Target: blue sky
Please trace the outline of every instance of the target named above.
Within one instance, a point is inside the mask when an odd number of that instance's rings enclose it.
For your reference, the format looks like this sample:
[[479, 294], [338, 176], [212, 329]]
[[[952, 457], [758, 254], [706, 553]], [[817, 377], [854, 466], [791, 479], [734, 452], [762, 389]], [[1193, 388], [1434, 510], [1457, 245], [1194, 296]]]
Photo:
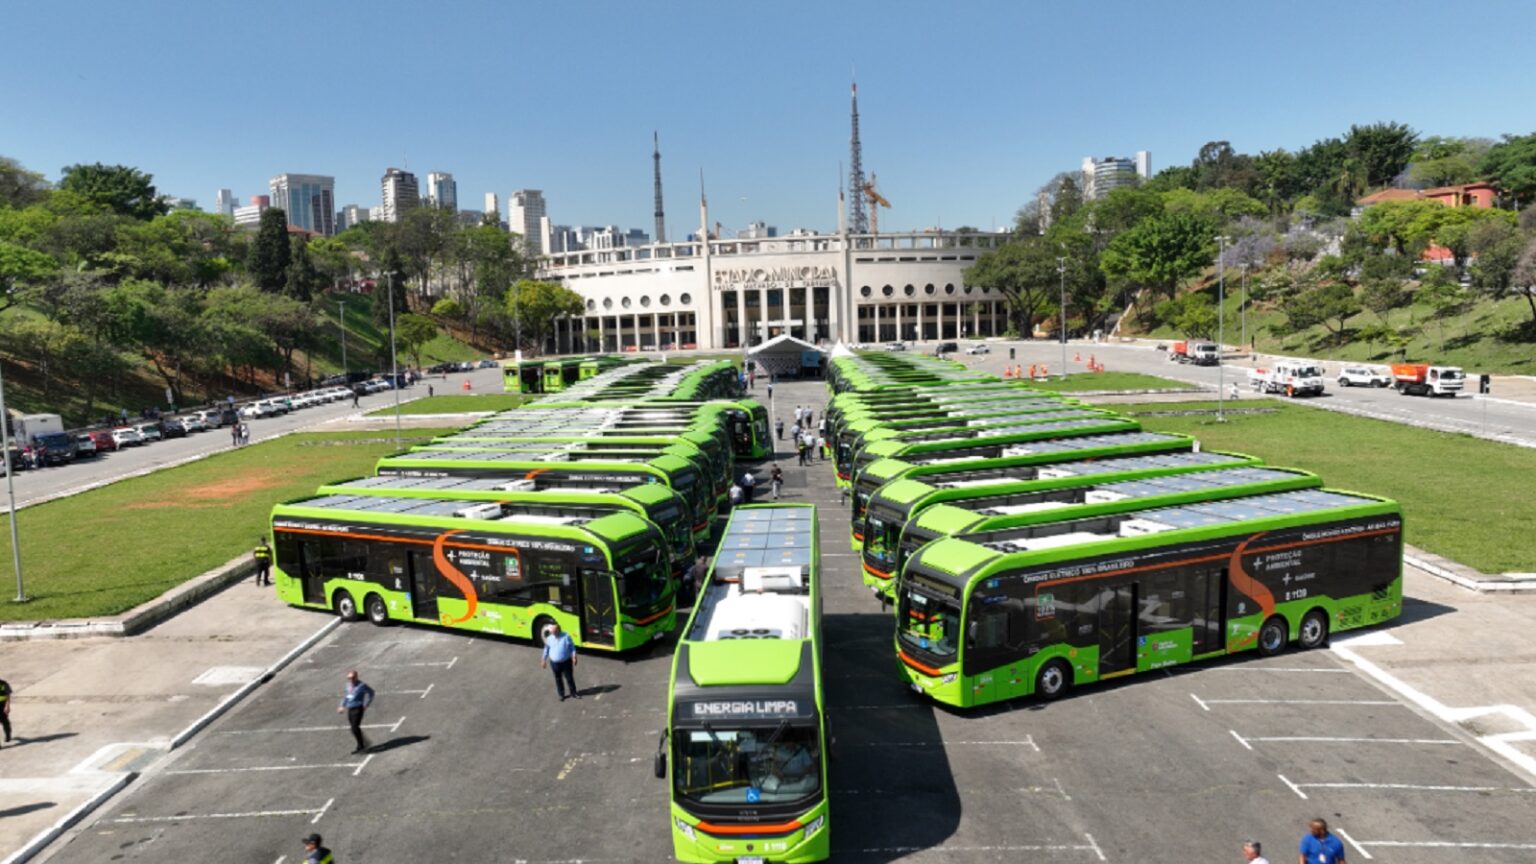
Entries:
[[873, 171], [895, 208], [882, 214], [882, 229], [1004, 225], [1040, 184], [1084, 158], [1151, 150], [1155, 169], [1189, 161], [1206, 140], [1227, 139], [1240, 151], [1300, 147], [1363, 122], [1394, 119], [1427, 134], [1496, 136], [1536, 130], [1536, 55], [1510, 40], [1536, 26], [1536, 7], [1529, 3], [1309, 2], [955, 2], [561, 3], [455, 2], [97, 0], [6, 3], [6, 59], [0, 66], [0, 152], [55, 180], [62, 165], [98, 161], [133, 165], [154, 174], [159, 189], [212, 206], [215, 189], [228, 186], [242, 199], [265, 192], [268, 177], [285, 171], [336, 175], [338, 203], [378, 204], [380, 176], [388, 166], [451, 171], [464, 207], [478, 207], [484, 192], [540, 187], [556, 223], [651, 228], [651, 131], [660, 131], [669, 232], [675, 240], [696, 226], [700, 170], [705, 175], [713, 218], [731, 231], [757, 219], [780, 227], [835, 228], [839, 164], [848, 162], [848, 77], [858, 73], [865, 171]]

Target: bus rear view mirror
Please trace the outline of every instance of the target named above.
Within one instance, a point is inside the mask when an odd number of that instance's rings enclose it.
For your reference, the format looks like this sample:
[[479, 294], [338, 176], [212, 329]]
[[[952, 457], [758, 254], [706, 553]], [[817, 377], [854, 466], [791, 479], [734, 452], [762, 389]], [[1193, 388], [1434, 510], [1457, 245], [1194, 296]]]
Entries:
[[665, 779], [666, 775], [666, 759], [665, 746], [667, 738], [666, 732], [662, 731], [658, 744], [658, 748], [654, 758], [653, 768], [655, 776], [659, 779]]

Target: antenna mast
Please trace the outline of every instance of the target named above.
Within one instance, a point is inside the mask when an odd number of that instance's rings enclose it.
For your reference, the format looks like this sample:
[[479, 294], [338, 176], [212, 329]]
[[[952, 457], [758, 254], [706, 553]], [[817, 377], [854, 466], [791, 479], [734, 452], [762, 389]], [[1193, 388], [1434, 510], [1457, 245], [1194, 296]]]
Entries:
[[654, 192], [655, 243], [666, 243], [661, 173], [660, 170], [659, 135], [653, 131]]
[[856, 81], [852, 83], [851, 104], [851, 139], [850, 144], [851, 156], [849, 180], [849, 234], [867, 234], [869, 229], [864, 199], [865, 182], [862, 167], [862, 157], [859, 133], [859, 116], [857, 102], [857, 88]]

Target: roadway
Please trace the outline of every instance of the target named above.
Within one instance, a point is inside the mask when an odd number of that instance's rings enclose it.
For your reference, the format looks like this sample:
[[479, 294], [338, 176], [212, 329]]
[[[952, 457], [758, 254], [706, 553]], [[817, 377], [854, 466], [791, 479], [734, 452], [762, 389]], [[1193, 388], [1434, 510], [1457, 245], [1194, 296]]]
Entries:
[[[1497, 761], [1472, 733], [1424, 708], [1422, 694], [1388, 687], [1348, 652], [1429, 622], [1458, 621], [1451, 606], [1410, 597], [1403, 622], [1354, 644], [1339, 639], [1332, 650], [1202, 664], [1081, 690], [1052, 705], [1024, 701], [968, 713], [946, 711], [911, 695], [894, 673], [890, 617], [860, 584], [858, 558], [846, 546], [847, 518], [825, 464], [806, 470], [786, 461], [786, 499], [820, 504], [827, 695], [836, 738], [831, 773], [833, 861], [1114, 862], [1238, 860], [1243, 838], [1264, 840], [1270, 860], [1286, 861], [1310, 817], [1323, 815], [1348, 839], [1349, 858], [1415, 864], [1444, 861], [1448, 850], [1490, 864], [1529, 862], [1536, 854], [1536, 829], [1528, 818], [1534, 780]], [[584, 699], [560, 703], [530, 644], [413, 628], [347, 624], [91, 817], [50, 859], [59, 863], [162, 860], [300, 861], [299, 837], [318, 830], [341, 861], [488, 860], [534, 863], [671, 860], [666, 785], [650, 772], [664, 713], [669, 645], [625, 657], [584, 654], [575, 674]], [[356, 668], [380, 693], [367, 719], [377, 752], [358, 756], [334, 707], [349, 668]], [[782, 405], [824, 403], [820, 384], [787, 382], [776, 389]]]
[[[1298, 398], [1296, 402], [1383, 420], [1420, 425], [1444, 431], [1455, 432], [1536, 448], [1536, 401], [1523, 393], [1521, 399], [1502, 398], [1498, 390], [1514, 386], [1519, 379], [1499, 379], [1491, 399], [1469, 392], [1455, 398], [1433, 398], [1399, 395], [1394, 388], [1341, 388], [1335, 383], [1340, 361], [1319, 361], [1328, 373], [1326, 393], [1320, 397]], [[1196, 366], [1168, 361], [1166, 352], [1155, 350], [1154, 343], [1106, 343], [1072, 342], [1068, 347], [1069, 370], [1083, 373], [1090, 355], [1113, 372], [1134, 372], [1179, 380], [1214, 391], [1223, 378], [1229, 395], [1232, 381], [1239, 381], [1242, 399], [1254, 398], [1254, 392], [1247, 385], [1247, 372], [1257, 364], [1228, 355], [1226, 368]], [[964, 362], [1000, 375], [1004, 365], [1042, 363], [1053, 374], [1061, 371], [1061, 344], [1048, 341], [989, 343], [994, 353], [978, 357], [958, 356]], [[934, 343], [917, 343], [915, 350], [931, 349]], [[1016, 349], [1016, 360], [1008, 361], [1008, 348]], [[1520, 390], [1536, 393], [1536, 388], [1521, 385]], [[1073, 356], [1081, 356], [1081, 362], [1073, 362]], [[1475, 391], [1475, 379], [1468, 384]]]
[[[15, 472], [14, 483], [18, 507], [65, 495], [230, 449], [231, 439], [229, 428], [222, 428], [117, 451], [100, 453], [94, 458], [60, 466]], [[350, 399], [316, 406], [277, 417], [249, 420], [252, 444], [283, 434], [333, 424], [348, 416], [394, 405], [394, 392], [387, 390], [359, 398], [359, 408], [353, 408]], [[467, 376], [475, 393], [500, 393], [502, 387], [500, 369], [479, 369], [469, 372], [451, 373], [445, 382], [438, 375], [401, 391], [402, 400], [425, 396], [429, 383], [440, 393], [462, 393], [462, 382]]]

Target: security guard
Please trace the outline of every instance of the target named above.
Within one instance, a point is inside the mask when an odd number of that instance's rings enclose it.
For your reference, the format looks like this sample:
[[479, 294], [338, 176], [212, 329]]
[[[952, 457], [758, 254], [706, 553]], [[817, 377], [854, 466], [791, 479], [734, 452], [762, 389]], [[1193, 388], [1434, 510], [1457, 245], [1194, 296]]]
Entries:
[[304, 838], [303, 842], [306, 853], [304, 860], [305, 864], [334, 864], [334, 858], [331, 850], [323, 846], [321, 835], [317, 834], [311, 834]]
[[256, 569], [256, 586], [272, 585], [270, 574], [272, 562], [272, 550], [265, 537], [259, 537], [257, 547], [252, 551]]
[[12, 692], [11, 686], [4, 680], [0, 678], [0, 728], [3, 728], [4, 736], [4, 744], [12, 741], [12, 729], [10, 721], [10, 699]]

